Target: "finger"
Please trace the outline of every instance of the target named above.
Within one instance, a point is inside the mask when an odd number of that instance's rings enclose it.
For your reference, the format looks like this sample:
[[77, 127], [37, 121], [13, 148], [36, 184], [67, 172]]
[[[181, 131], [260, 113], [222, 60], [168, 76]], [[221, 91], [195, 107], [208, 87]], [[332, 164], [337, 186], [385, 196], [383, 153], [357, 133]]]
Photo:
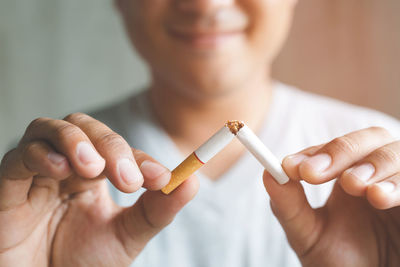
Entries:
[[27, 195], [32, 182], [32, 178], [36, 173], [28, 169], [25, 165], [23, 161], [23, 154], [19, 149], [15, 149], [8, 152], [3, 158], [0, 167], [0, 211], [5, 211], [22, 204], [27, 200]]
[[339, 180], [342, 187], [348, 193], [355, 196], [360, 196], [364, 195], [368, 186], [375, 183], [382, 181], [400, 171], [400, 142], [396, 141], [381, 147], [371, 153], [355, 165], [343, 172]]
[[136, 161], [139, 166], [144, 178], [144, 182], [143, 187], [153, 191], [160, 190], [169, 183], [171, 176], [171, 171], [159, 163], [151, 157], [142, 151], [133, 149], [133, 151]]
[[99, 152], [106, 161], [105, 174], [110, 181], [120, 190], [126, 193], [134, 192], [142, 186], [143, 182], [143, 176], [141, 173], [133, 155], [131, 148], [123, 138], [101, 122], [85, 114], [80, 113], [76, 113], [68, 116], [64, 119], [79, 127], [89, 138]]
[[335, 139], [325, 145], [311, 156], [303, 160], [298, 166], [298, 171], [301, 179], [313, 184], [320, 184], [338, 177], [342, 172], [366, 156], [374, 150], [393, 141], [393, 138], [385, 129], [377, 127], [372, 127], [370, 128], [356, 131]]
[[55, 152], [49, 145], [42, 141], [33, 141], [35, 142], [28, 143], [13, 151], [5, 157], [2, 166], [2, 171], [0, 177], [0, 202], [3, 209], [14, 207], [19, 205], [25, 202], [31, 186], [32, 177], [37, 175], [50, 177], [58, 179], [65, 179], [72, 173], [66, 157]]
[[185, 181], [182, 185], [169, 195], [165, 195], [160, 191], [146, 191], [133, 206], [124, 210], [116, 220], [116, 232], [127, 252], [132, 259], [136, 257], [150, 239], [160, 231], [172, 221], [177, 213], [194, 197], [198, 190], [199, 185], [197, 179], [193, 176]]
[[63, 155], [56, 152], [46, 143], [42, 141], [34, 141], [26, 144], [25, 152], [23, 158], [25, 166], [29, 169], [37, 173], [34, 177], [28, 193], [28, 199], [30, 203], [30, 207], [38, 211], [42, 211], [45, 204], [50, 202], [57, 196], [58, 196], [60, 184], [59, 182], [71, 176], [73, 172], [66, 157]]
[[400, 206], [400, 173], [398, 173], [381, 182], [370, 185], [367, 189], [367, 198], [371, 205], [378, 209], [388, 209], [394, 207]]
[[46, 143], [42, 141], [32, 141], [34, 142], [27, 143], [24, 148], [23, 159], [24, 165], [30, 170], [36, 173], [41, 176], [51, 177], [56, 179], [61, 180], [66, 178], [72, 174], [72, 171], [69, 165], [67, 158], [63, 155], [56, 152]]
[[20, 143], [22, 145], [33, 141], [44, 140], [52, 146], [56, 152], [66, 156], [71, 166], [76, 173], [83, 177], [90, 178], [96, 177], [103, 172], [105, 163], [104, 159], [100, 156], [89, 139], [80, 128], [68, 122], [61, 120], [54, 120], [46, 118], [40, 118], [33, 121], [28, 127]]
[[272, 210], [282, 226], [292, 247], [299, 256], [304, 256], [317, 241], [322, 229], [322, 221], [318, 215], [317, 211], [312, 209], [307, 200], [302, 186], [299, 182], [291, 180], [286, 185], [279, 185], [266, 170], [263, 178], [265, 187], [270, 197]]
[[323, 147], [323, 145], [319, 145], [317, 146], [313, 146], [305, 149], [295, 154], [285, 157], [282, 162], [282, 166], [286, 173], [292, 180], [296, 180], [297, 181], [301, 180], [299, 170], [299, 166], [303, 161], [311, 156], [316, 152]]

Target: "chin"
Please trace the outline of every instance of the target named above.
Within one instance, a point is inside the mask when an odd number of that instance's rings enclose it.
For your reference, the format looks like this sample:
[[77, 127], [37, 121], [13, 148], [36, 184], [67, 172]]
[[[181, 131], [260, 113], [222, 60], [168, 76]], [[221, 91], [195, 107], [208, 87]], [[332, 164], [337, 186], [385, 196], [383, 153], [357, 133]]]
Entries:
[[225, 73], [214, 73], [211, 75], [194, 75], [182, 77], [183, 76], [177, 77], [174, 79], [181, 81], [173, 87], [181, 94], [191, 98], [200, 99], [212, 99], [229, 96], [229, 95], [242, 88], [245, 86], [238, 86], [238, 84], [241, 84], [240, 77], [231, 77]]
[[[159, 57], [159, 60], [152, 59], [148, 61], [155, 64], [150, 64], [150, 68], [153, 72], [153, 79], [158, 82], [161, 86], [166, 84], [172, 89], [178, 92], [182, 95], [198, 98], [212, 98], [226, 96], [241, 89], [245, 88], [248, 81], [259, 67], [259, 62], [255, 60], [242, 46], [241, 48], [233, 51], [229, 49], [223, 50], [214, 50], [208, 53], [188, 53], [184, 52], [178, 53], [163, 53], [164, 57]], [[175, 55], [174, 59], [169, 55]]]

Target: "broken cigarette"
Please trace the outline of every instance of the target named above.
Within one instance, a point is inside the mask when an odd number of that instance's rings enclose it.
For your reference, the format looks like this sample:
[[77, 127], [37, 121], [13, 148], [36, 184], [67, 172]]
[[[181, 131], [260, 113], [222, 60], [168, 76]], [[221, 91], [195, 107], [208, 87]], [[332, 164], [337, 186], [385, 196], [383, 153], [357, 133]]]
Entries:
[[227, 125], [225, 125], [209, 139], [195, 151], [191, 154], [180, 164], [171, 172], [171, 178], [169, 183], [163, 188], [161, 190], [163, 193], [168, 194], [176, 188], [182, 183], [191, 175], [206, 163], [212, 158], [228, 144], [231, 142], [234, 137], [234, 135], [231, 131]]
[[256, 158], [263, 166], [275, 179], [280, 184], [284, 184], [290, 180], [282, 168], [279, 161], [254, 133], [251, 129], [242, 122], [236, 121], [229, 121], [221, 129], [190, 155], [171, 172], [171, 178], [169, 184], [164, 187], [161, 191], [166, 194], [170, 193], [187, 179], [191, 175], [212, 158], [227, 145], [231, 142], [235, 135], [239, 140]]
[[243, 124], [237, 132], [236, 136], [239, 140], [256, 158], [263, 166], [275, 179], [279, 184], [286, 184], [289, 180], [281, 165], [281, 163], [273, 154], [262, 142], [255, 134], [247, 125]]

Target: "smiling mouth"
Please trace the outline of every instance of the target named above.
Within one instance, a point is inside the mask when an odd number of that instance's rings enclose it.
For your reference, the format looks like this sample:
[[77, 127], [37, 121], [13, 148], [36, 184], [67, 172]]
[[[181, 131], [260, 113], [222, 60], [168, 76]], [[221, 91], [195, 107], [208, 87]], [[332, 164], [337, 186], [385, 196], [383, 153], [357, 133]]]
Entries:
[[243, 40], [249, 25], [249, 20], [245, 13], [241, 10], [236, 8], [225, 8], [221, 9], [217, 9], [201, 16], [194, 17], [182, 16], [171, 16], [164, 25], [168, 36], [182, 44], [192, 49], [209, 50], [213, 50], [219, 48], [223, 48], [230, 43], [238, 42]]
[[167, 29], [168, 35], [177, 40], [181, 42], [194, 48], [203, 49], [211, 49], [223, 45], [227, 42], [243, 37], [244, 33], [244, 30], [220, 31], [198, 31], [194, 30], [190, 31], [182, 31], [174, 29]]

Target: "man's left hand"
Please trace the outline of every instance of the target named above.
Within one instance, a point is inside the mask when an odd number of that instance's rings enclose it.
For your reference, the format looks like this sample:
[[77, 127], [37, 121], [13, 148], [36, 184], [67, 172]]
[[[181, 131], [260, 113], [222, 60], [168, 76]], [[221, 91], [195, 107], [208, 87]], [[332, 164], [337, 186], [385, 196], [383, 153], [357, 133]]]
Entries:
[[[356, 131], [335, 139], [328, 143], [306, 149], [293, 155], [286, 157], [283, 161], [283, 168], [290, 178], [290, 182], [282, 186], [277, 184], [268, 172], [264, 173], [264, 183], [271, 199], [271, 207], [284, 229], [290, 243], [304, 266], [400, 266], [400, 141], [396, 140], [384, 129], [376, 127]], [[307, 200], [302, 186], [299, 181], [303, 180], [312, 184], [322, 184], [336, 178], [337, 181], [327, 202], [322, 208], [312, 209]]]

